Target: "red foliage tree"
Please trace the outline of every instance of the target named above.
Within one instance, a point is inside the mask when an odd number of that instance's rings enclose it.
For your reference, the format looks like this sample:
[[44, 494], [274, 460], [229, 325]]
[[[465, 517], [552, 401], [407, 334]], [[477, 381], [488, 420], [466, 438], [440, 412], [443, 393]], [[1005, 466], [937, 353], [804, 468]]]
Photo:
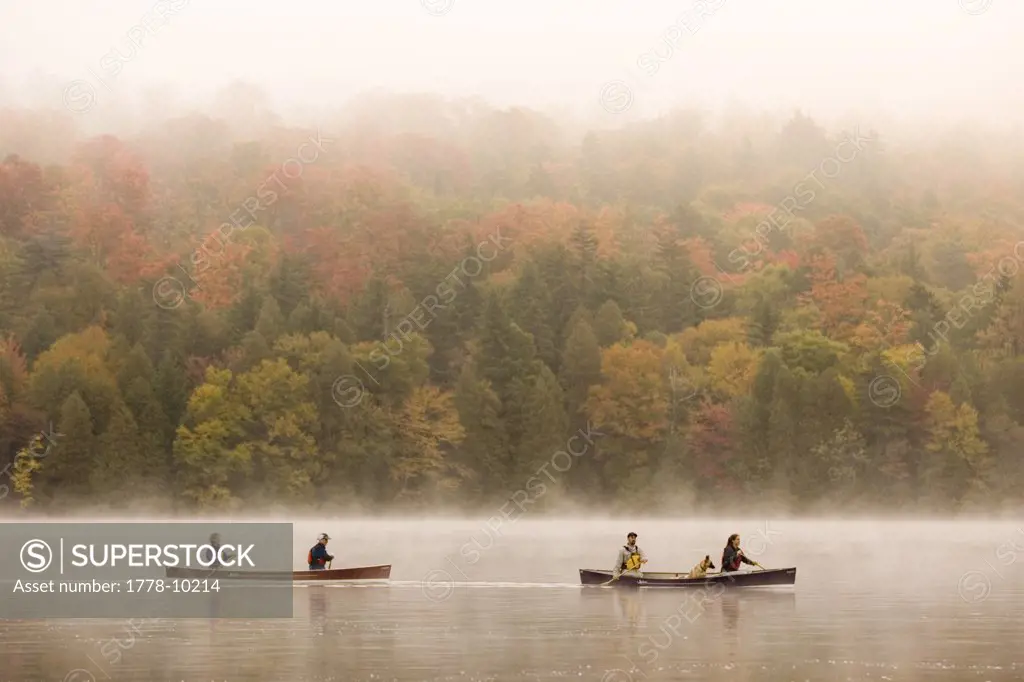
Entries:
[[837, 277], [836, 257], [829, 253], [810, 256], [810, 273], [811, 287], [809, 294], [804, 294], [803, 299], [817, 307], [821, 316], [821, 332], [838, 340], [847, 338], [863, 317], [867, 299], [866, 276], [860, 273], [847, 275], [841, 280]]
[[52, 204], [52, 189], [47, 183], [39, 166], [25, 161], [16, 155], [10, 155], [0, 165], [0, 235], [16, 238], [24, 237], [32, 231], [35, 217]]
[[731, 488], [734, 483], [729, 472], [729, 465], [733, 455], [734, 439], [734, 421], [730, 406], [706, 402], [695, 412], [687, 438], [687, 443], [693, 465], [693, 472], [699, 479], [702, 486], [709, 484], [718, 489]]
[[105, 136], [85, 143], [75, 156], [72, 168], [72, 186], [69, 191], [69, 231], [76, 244], [87, 250], [96, 264], [107, 269], [116, 281], [127, 285], [156, 271], [160, 267], [139, 227], [146, 223], [149, 198], [149, 175], [138, 159], [116, 138]]
[[839, 259], [844, 268], [854, 268], [861, 265], [868, 250], [868, 244], [866, 236], [859, 224], [848, 216], [833, 215], [815, 224], [814, 245], [826, 250], [836, 255]]

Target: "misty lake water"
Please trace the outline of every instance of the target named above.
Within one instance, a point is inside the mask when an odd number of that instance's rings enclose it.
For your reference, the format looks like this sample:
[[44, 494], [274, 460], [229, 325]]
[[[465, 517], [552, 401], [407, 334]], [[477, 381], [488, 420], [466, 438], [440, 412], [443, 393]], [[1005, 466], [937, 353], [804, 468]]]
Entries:
[[[301, 568], [307, 549], [321, 530], [331, 533], [335, 567], [393, 563], [390, 585], [295, 585], [293, 618], [289, 620], [166, 620], [140, 623], [134, 643], [114, 661], [100, 653], [105, 641], [128, 638], [124, 620], [0, 621], [0, 680], [13, 682], [174, 681], [490, 681], [577, 680], [597, 682], [639, 682], [643, 680], [894, 680], [1024, 680], [1024, 533], [1019, 522], [966, 522], [739, 520], [523, 520], [492, 532], [484, 520], [332, 521], [295, 523], [295, 568]], [[740, 532], [746, 551], [767, 567], [798, 567], [794, 587], [737, 589], [700, 598], [699, 591], [580, 587], [578, 568], [610, 569], [626, 533], [636, 530], [652, 571], [688, 570], [707, 553], [718, 564], [727, 535]]]

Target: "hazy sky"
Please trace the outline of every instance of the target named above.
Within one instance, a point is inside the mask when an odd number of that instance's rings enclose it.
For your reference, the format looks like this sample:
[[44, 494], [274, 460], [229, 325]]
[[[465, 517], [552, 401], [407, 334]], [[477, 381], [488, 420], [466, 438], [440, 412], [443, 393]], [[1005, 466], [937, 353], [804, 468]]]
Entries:
[[[1024, 23], [1022, 0], [9, 0], [0, 6], [0, 98], [32, 104], [62, 106], [63, 89], [76, 78], [94, 87], [99, 101], [136, 97], [157, 84], [161, 97], [201, 100], [217, 87], [239, 78], [264, 86], [281, 110], [317, 110], [369, 88], [480, 95], [499, 105], [520, 104], [568, 109], [585, 116], [610, 116], [600, 105], [601, 88], [609, 81], [624, 80], [633, 98], [630, 114], [653, 113], [675, 103], [715, 106], [733, 100], [756, 108], [799, 108], [823, 117], [868, 112], [904, 117], [979, 117], [994, 123], [1013, 121], [1024, 71], [1020, 32]], [[605, 101], [620, 109], [629, 98], [619, 86]], [[152, 34], [134, 29], [139, 49], [126, 36], [148, 16]], [[656, 47], [662, 58], [652, 74]], [[109, 59], [118, 47], [123, 59]]]

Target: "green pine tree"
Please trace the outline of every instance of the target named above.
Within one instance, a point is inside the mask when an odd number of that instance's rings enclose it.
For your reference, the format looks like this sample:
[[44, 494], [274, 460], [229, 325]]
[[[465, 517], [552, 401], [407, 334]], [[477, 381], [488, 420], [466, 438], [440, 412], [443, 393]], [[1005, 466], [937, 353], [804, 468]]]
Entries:
[[507, 486], [512, 474], [511, 460], [505, 427], [502, 418], [502, 405], [499, 398], [486, 381], [479, 378], [473, 363], [467, 363], [462, 369], [455, 390], [455, 403], [459, 418], [466, 432], [465, 437], [456, 450], [456, 458], [465, 469], [478, 473], [473, 487], [476, 494], [483, 497], [496, 495]]
[[595, 316], [593, 330], [601, 347], [608, 347], [621, 342], [629, 340], [632, 336], [631, 327], [624, 317], [617, 303], [612, 300], [607, 300], [600, 307]]
[[589, 388], [601, 382], [601, 351], [597, 336], [584, 316], [579, 316], [567, 338], [562, 353], [561, 374], [562, 384], [565, 389], [567, 410], [574, 423], [580, 417], [581, 411], [587, 399]]

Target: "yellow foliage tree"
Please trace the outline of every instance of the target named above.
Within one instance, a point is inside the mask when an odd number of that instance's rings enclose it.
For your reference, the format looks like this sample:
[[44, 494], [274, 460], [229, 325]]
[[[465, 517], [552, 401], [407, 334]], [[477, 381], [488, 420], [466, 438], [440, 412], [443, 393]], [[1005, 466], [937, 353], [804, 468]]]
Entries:
[[38, 453], [46, 451], [46, 444], [42, 435], [36, 435], [28, 446], [18, 451], [14, 462], [11, 479], [14, 490], [21, 495], [20, 507], [27, 508], [34, 504], [35, 500], [32, 493], [34, 488], [33, 473], [41, 467], [41, 463], [37, 458]]
[[713, 349], [720, 344], [732, 342], [745, 342], [748, 334], [748, 323], [744, 318], [733, 317], [731, 318], [706, 320], [697, 326], [687, 329], [678, 335], [678, 339], [690, 363], [697, 365], [708, 365]]
[[669, 402], [667, 394], [667, 380], [662, 363], [662, 349], [648, 341], [636, 341], [629, 345], [617, 344], [602, 351], [602, 384], [590, 388], [586, 411], [602, 429], [614, 434], [636, 439], [652, 441], [658, 439], [666, 427]]
[[740, 342], [728, 342], [716, 346], [712, 351], [708, 368], [712, 389], [718, 393], [729, 398], [733, 398], [749, 393], [759, 364], [760, 354], [752, 349], [747, 344]]
[[440, 487], [450, 487], [458, 482], [449, 475], [455, 470], [446, 460], [441, 447], [445, 444], [457, 444], [463, 440], [465, 433], [453, 401], [453, 395], [432, 386], [415, 387], [400, 409], [397, 421], [406, 444], [391, 462], [391, 477], [401, 483], [402, 494], [410, 494], [412, 485], [425, 479], [433, 479]]
[[977, 411], [967, 403], [963, 403], [957, 407], [947, 393], [935, 390], [929, 397], [926, 408], [929, 437], [926, 447], [929, 451], [937, 453], [947, 451], [961, 459], [976, 472], [982, 468], [989, 447], [980, 437]]

